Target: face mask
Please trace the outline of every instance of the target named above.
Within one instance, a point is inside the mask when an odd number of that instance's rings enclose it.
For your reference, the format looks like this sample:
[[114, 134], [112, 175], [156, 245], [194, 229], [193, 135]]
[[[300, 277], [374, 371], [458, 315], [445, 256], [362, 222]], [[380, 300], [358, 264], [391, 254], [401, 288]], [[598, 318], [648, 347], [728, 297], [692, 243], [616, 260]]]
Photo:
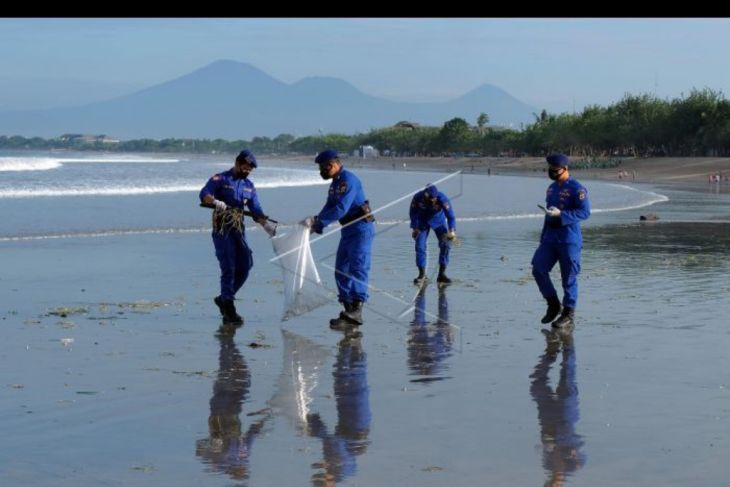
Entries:
[[562, 168], [554, 168], [550, 167], [548, 171], [548, 175], [551, 180], [558, 180], [559, 177], [562, 172]]
[[331, 164], [321, 164], [319, 167], [320, 176], [324, 179], [326, 180], [332, 178], [329, 174], [330, 168], [331, 168]]
[[243, 179], [247, 179], [250, 174], [251, 170], [250, 168], [245, 166], [242, 164], [238, 165], [237, 166], [237, 176]]

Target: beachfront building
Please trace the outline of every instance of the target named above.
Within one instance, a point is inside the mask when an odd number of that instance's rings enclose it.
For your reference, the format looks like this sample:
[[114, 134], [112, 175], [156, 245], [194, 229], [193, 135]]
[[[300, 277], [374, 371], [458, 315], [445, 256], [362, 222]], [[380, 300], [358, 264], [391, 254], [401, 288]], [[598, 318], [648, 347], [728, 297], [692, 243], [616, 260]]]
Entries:
[[73, 143], [86, 144], [102, 143], [107, 144], [116, 144], [120, 143], [120, 140], [109, 137], [104, 134], [99, 135], [87, 134], [64, 134], [59, 137], [61, 141]]

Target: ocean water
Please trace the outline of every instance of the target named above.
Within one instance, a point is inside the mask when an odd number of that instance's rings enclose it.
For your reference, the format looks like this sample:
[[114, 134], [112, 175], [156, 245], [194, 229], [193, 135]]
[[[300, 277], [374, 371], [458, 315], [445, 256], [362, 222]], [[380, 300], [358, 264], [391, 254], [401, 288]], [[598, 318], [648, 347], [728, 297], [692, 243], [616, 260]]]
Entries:
[[[113, 154], [21, 153], [0, 153], [0, 200], [4, 217], [0, 225], [0, 239], [49, 238], [84, 234], [200, 230], [207, 224], [207, 211], [197, 208], [197, 193], [210, 175], [229, 169], [232, 163], [220, 157], [156, 154], [122, 155]], [[386, 224], [397, 223], [406, 218], [411, 195], [429, 182], [437, 182], [459, 207], [459, 219], [465, 222], [483, 222], [518, 219], [533, 220], [541, 216], [535, 204], [543, 202], [544, 181], [532, 178], [465, 176], [455, 174], [401, 173], [363, 169], [358, 172], [366, 182], [368, 197], [379, 211], [379, 220]], [[252, 176], [267, 212], [281, 222], [294, 223], [308, 214], [318, 212], [322, 205], [320, 186], [329, 184], [319, 177], [315, 164], [308, 161], [264, 160]], [[641, 207], [665, 200], [665, 196], [624, 185], [600, 183], [591, 188], [591, 197], [598, 212], [612, 212]], [[525, 199], [525, 194], [535, 195]]]
[[[548, 179], [367, 169], [347, 163], [361, 178], [378, 220], [365, 322], [359, 339], [328, 330], [327, 321], [339, 312], [336, 302], [282, 323], [282, 271], [272, 262], [273, 250], [264, 232], [254, 226], [247, 231], [256, 264], [236, 303], [247, 322], [233, 337], [215, 337], [220, 318], [211, 300], [217, 293], [218, 269], [210, 239], [209, 211], [198, 207], [197, 193], [210, 175], [230, 167], [232, 157], [134, 154], [0, 153], [0, 311], [5, 340], [0, 350], [0, 482], [4, 485], [465, 485], [725, 485], [730, 451], [730, 381], [724, 365], [730, 340], [725, 313], [730, 307], [727, 248], [730, 243], [730, 214], [727, 194], [586, 180], [594, 213], [584, 225], [584, 246], [576, 329], [559, 335], [538, 323], [545, 307], [530, 273], [530, 260], [538, 241], [542, 220], [536, 204], [543, 202]], [[414, 288], [415, 258], [407, 218], [410, 195], [432, 181], [453, 199], [460, 242], [452, 249], [451, 286]], [[327, 189], [311, 161], [262, 160], [252, 176], [267, 214], [280, 221], [279, 232], [322, 207]], [[332, 291], [337, 232], [313, 243], [312, 250], [326, 288]], [[435, 274], [437, 251], [434, 238], [429, 242], [429, 274]], [[639, 223], [639, 214], [657, 213], [657, 222]]]

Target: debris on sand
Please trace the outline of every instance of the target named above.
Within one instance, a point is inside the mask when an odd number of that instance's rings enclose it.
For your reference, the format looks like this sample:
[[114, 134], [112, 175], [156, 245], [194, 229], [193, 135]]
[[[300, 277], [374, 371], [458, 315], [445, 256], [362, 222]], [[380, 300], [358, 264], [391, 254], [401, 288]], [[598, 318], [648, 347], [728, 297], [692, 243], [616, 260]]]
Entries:
[[164, 307], [169, 306], [169, 303], [158, 302], [156, 301], [139, 300], [139, 301], [124, 303], [119, 303], [116, 305], [120, 308], [128, 308], [137, 311], [143, 311], [155, 309]]
[[69, 315], [80, 314], [84, 314], [88, 312], [88, 309], [84, 307], [58, 307], [46, 313], [46, 316], [58, 316], [64, 318], [68, 317]]

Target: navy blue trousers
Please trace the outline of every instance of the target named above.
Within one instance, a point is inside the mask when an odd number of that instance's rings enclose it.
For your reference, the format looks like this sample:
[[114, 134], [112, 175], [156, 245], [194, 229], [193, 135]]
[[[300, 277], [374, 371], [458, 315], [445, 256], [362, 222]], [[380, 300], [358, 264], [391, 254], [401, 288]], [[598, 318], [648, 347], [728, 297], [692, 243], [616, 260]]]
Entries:
[[355, 301], [367, 302], [368, 296], [368, 277], [371, 264], [371, 251], [372, 243], [375, 233], [374, 224], [363, 222], [345, 228], [342, 232], [341, 239], [337, 250], [335, 266], [335, 279], [338, 290], [338, 298], [341, 303], [351, 303]]
[[[445, 225], [434, 228], [434, 232], [437, 236], [439, 248], [439, 265], [443, 265], [447, 266], [449, 263], [449, 255], [451, 246], [451, 242], [446, 237], [448, 229]], [[415, 240], [416, 261], [417, 267], [426, 267], [427, 262], [427, 240], [430, 233], [430, 227], [426, 227], [425, 229], [418, 229], [421, 230]]]
[[220, 296], [225, 300], [234, 300], [235, 295], [245, 282], [253, 265], [253, 260], [252, 253], [245, 239], [245, 233], [242, 234], [235, 230], [231, 230], [223, 235], [214, 232], [212, 236], [215, 248], [216, 256], [219, 262], [221, 272], [220, 279]]
[[580, 271], [581, 244], [549, 243], [541, 243], [534, 254], [532, 261], [532, 272], [542, 296], [546, 299], [557, 297], [557, 292], [550, 278], [549, 274], [557, 261], [560, 266], [561, 278], [564, 295], [562, 301], [563, 307], [576, 308], [578, 293], [577, 277]]

